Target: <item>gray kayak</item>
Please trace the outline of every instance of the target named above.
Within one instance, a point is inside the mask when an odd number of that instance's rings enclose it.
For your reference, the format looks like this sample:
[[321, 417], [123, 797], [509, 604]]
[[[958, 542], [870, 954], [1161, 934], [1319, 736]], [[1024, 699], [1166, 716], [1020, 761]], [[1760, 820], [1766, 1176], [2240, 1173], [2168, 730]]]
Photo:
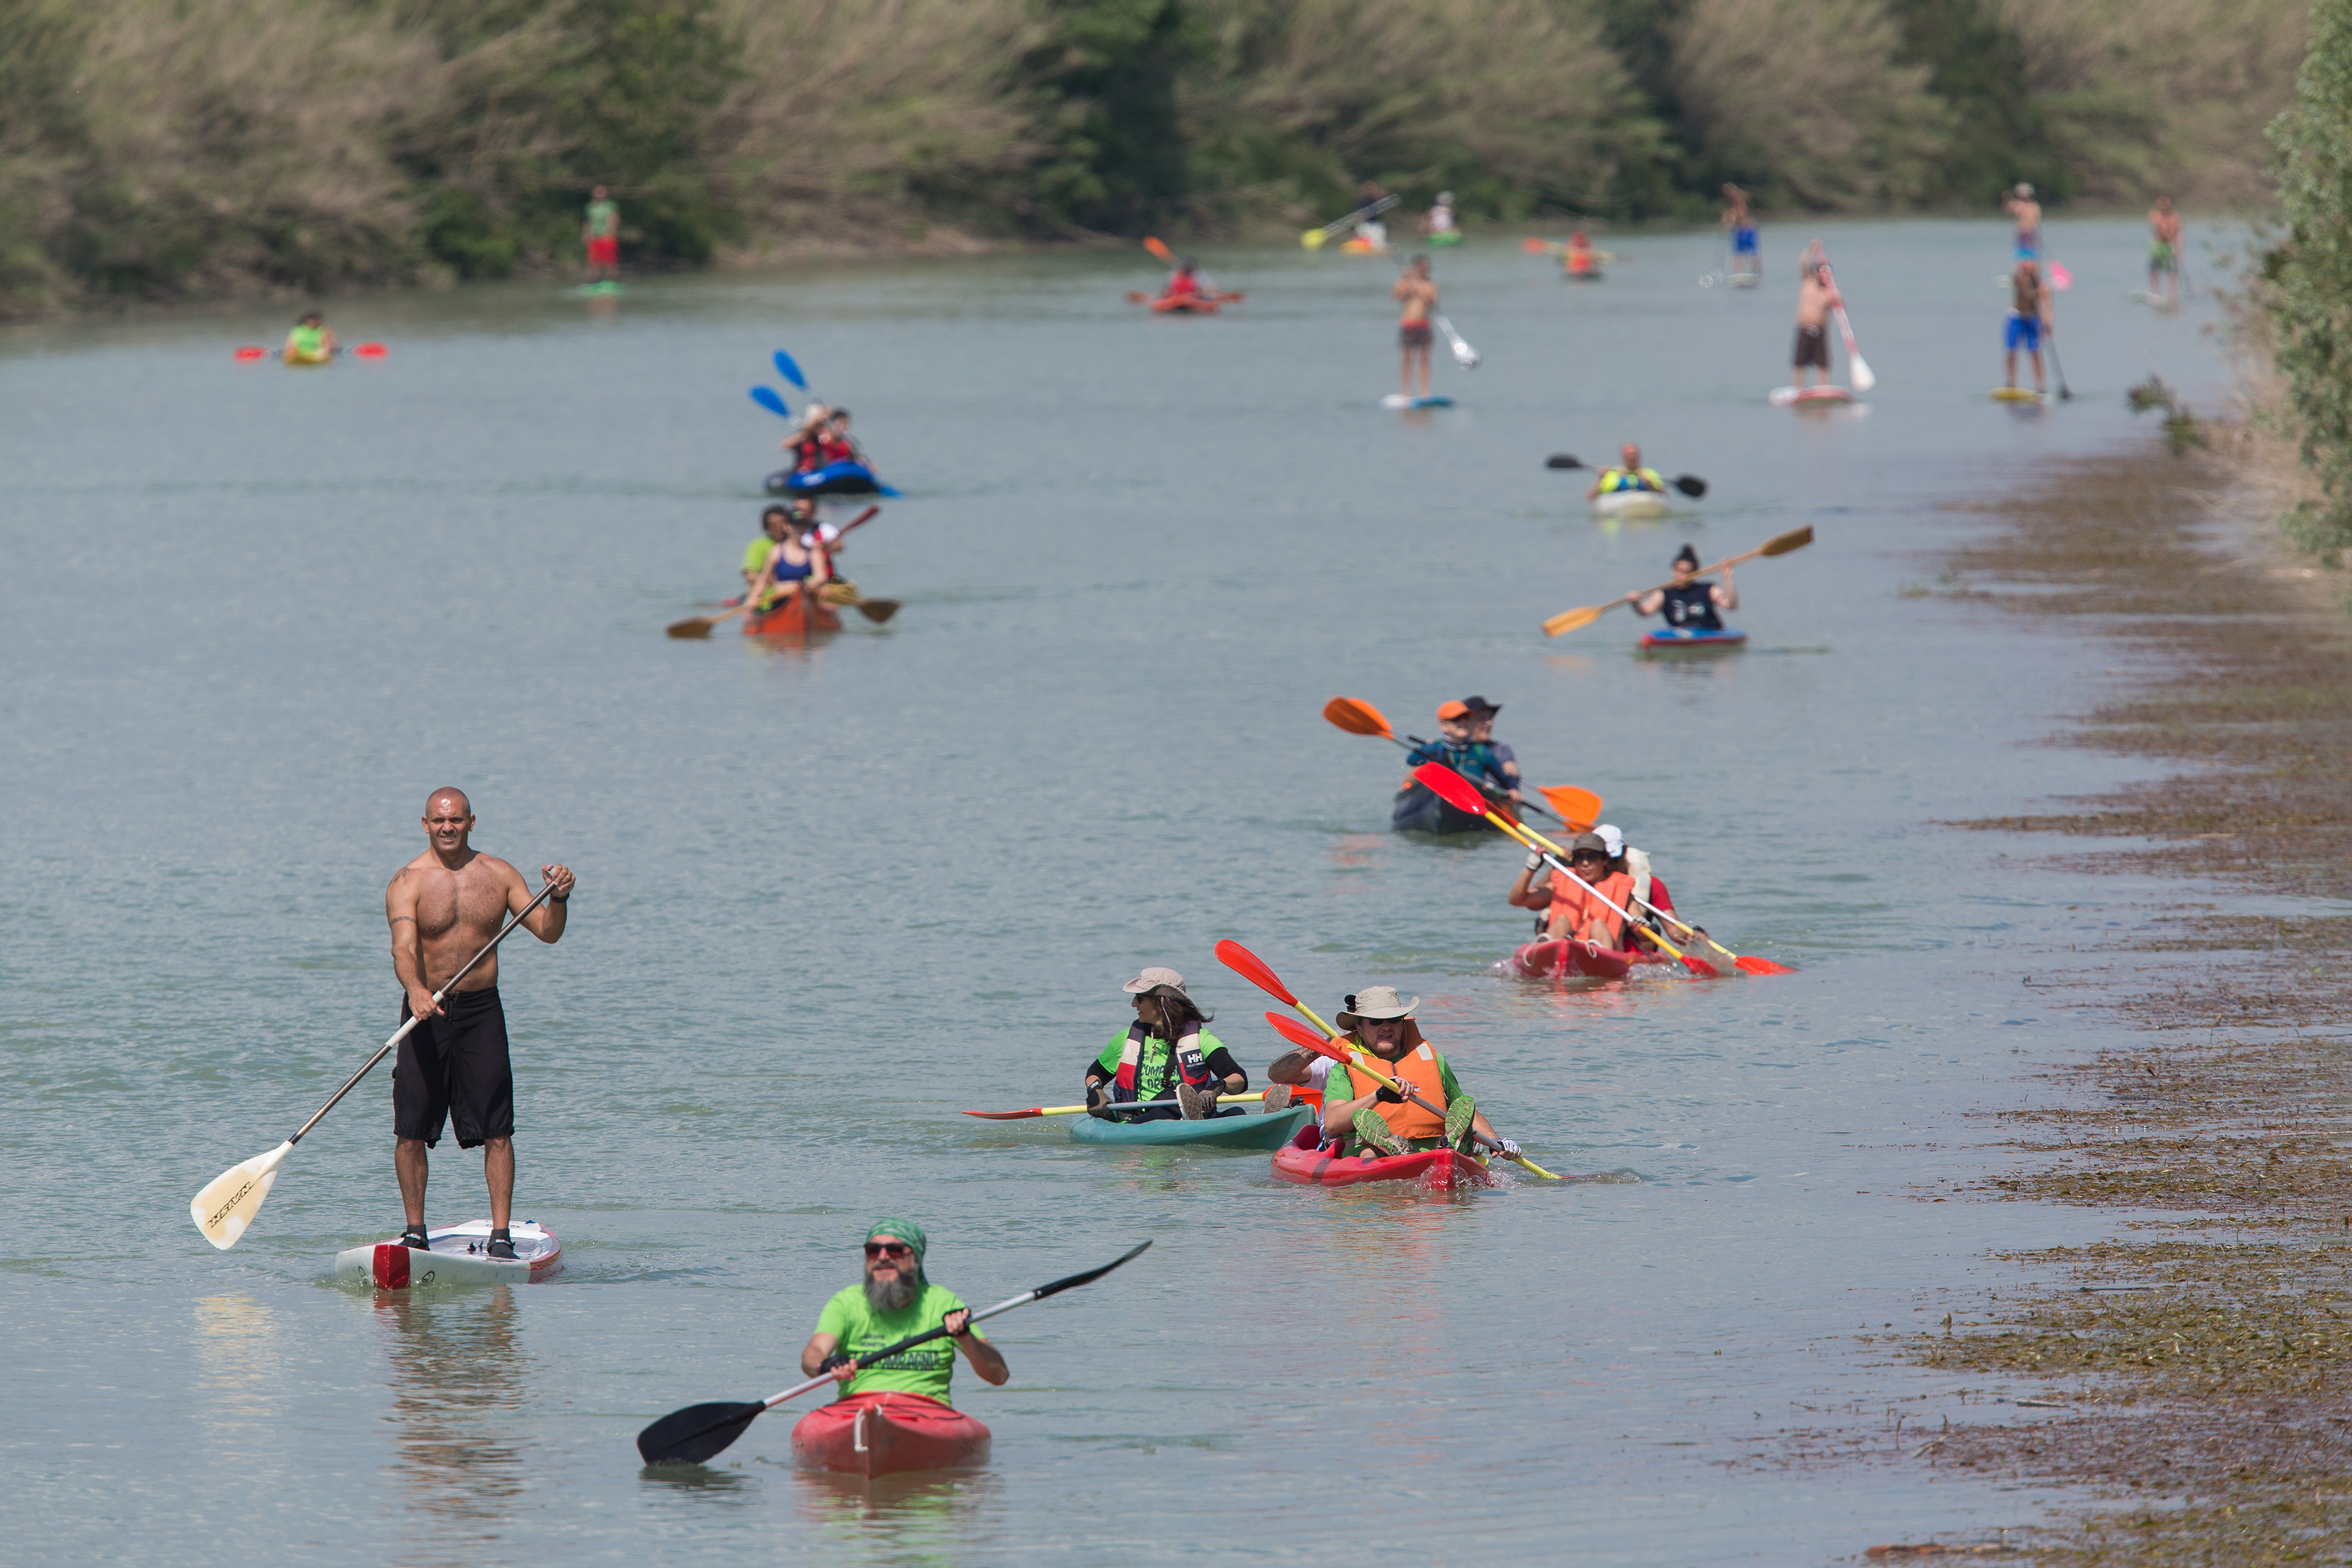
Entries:
[[1198, 1121], [1108, 1121], [1084, 1115], [1072, 1118], [1071, 1139], [1079, 1143], [1129, 1146], [1187, 1146], [1264, 1151], [1286, 1143], [1306, 1122], [1310, 1108], [1301, 1105], [1271, 1114], [1226, 1114]]

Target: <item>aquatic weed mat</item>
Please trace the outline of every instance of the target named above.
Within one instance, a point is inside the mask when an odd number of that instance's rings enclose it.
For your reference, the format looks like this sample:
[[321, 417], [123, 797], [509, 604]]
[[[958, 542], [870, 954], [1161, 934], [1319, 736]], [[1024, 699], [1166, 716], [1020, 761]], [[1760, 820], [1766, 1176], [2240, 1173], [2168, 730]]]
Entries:
[[2034, 1392], [2035, 1419], [1959, 1423], [1901, 1447], [1902, 1460], [1989, 1479], [2082, 1486], [2102, 1502], [2009, 1540], [2022, 1561], [2065, 1565], [2352, 1563], [2352, 916], [2224, 914], [2208, 901], [2216, 891], [2352, 899], [2352, 637], [2335, 579], [2277, 550], [2265, 523], [2221, 515], [2230, 476], [2220, 467], [2149, 451], [2052, 466], [2020, 497], [1967, 508], [1998, 520], [1986, 533], [1946, 553], [1937, 581], [2032, 627], [2092, 633], [2130, 687], [2049, 741], [2177, 763], [2179, 773], [2034, 813], [1948, 825], [1960, 828], [2140, 839], [2143, 845], [2056, 857], [2066, 870], [2162, 876], [2180, 888], [2175, 911], [2115, 942], [2113, 966], [2039, 978], [2125, 1018], [2151, 1043], [2045, 1068], [2046, 1103], [1991, 1114], [2012, 1130], [2021, 1167], [1943, 1195], [2123, 1209], [2115, 1240], [2001, 1257], [2067, 1281], [1983, 1298], [1924, 1333], [1882, 1336], [1908, 1363]]

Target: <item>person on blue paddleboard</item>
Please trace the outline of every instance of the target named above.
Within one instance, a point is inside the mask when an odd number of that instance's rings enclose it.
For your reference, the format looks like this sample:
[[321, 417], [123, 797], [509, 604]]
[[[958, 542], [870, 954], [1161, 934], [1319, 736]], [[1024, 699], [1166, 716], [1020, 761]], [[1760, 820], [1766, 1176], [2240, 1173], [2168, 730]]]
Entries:
[[[842, 1398], [878, 1392], [908, 1393], [947, 1405], [959, 1353], [983, 1381], [997, 1386], [1008, 1382], [1009, 1369], [1001, 1352], [970, 1324], [970, 1310], [955, 1293], [928, 1281], [923, 1267], [928, 1237], [919, 1226], [899, 1217], [878, 1220], [865, 1237], [863, 1279], [831, 1297], [800, 1359], [803, 1374], [811, 1378], [828, 1373], [835, 1378]], [[949, 1331], [946, 1338], [909, 1349], [869, 1367], [856, 1358], [940, 1326]]]
[[1408, 753], [1408, 774], [1399, 793], [1415, 786], [1410, 771], [1430, 762], [1441, 763], [1473, 782], [1499, 794], [1516, 805], [1522, 800], [1520, 771], [1512, 747], [1493, 741], [1493, 721], [1501, 709], [1477, 694], [1464, 699], [1442, 703], [1435, 711], [1441, 736], [1434, 741], [1421, 741]]
[[[1504, 1158], [1518, 1155], [1515, 1142], [1499, 1139], [1471, 1097], [1463, 1091], [1450, 1063], [1423, 1039], [1413, 1016], [1421, 999], [1402, 997], [1395, 987], [1375, 984], [1346, 997], [1334, 1023], [1346, 1036], [1336, 1043], [1358, 1065], [1334, 1064], [1326, 1079], [1322, 1130], [1328, 1144], [1356, 1145], [1368, 1154], [1395, 1155], [1443, 1147], [1475, 1153], [1474, 1131], [1494, 1141]], [[1363, 1068], [1375, 1070], [1416, 1092], [1435, 1111], [1375, 1082]]]
[[1655, 470], [1643, 466], [1639, 446], [1629, 442], [1621, 446], [1621, 465], [1601, 470], [1586, 495], [1589, 501], [1607, 492], [1643, 491], [1664, 494], [1666, 484]]
[[1629, 591], [1624, 599], [1638, 616], [1662, 615], [1669, 627], [1720, 632], [1724, 626], [1719, 612], [1738, 610], [1739, 603], [1731, 568], [1725, 566], [1720, 584], [1696, 578], [1699, 559], [1693, 546], [1685, 542], [1673, 562], [1671, 585], [1659, 589]]
[[[1181, 974], [1170, 968], [1148, 967], [1123, 986], [1134, 1007], [1136, 1020], [1087, 1063], [1085, 1087], [1089, 1115], [1113, 1121], [1201, 1120], [1217, 1113], [1219, 1095], [1247, 1093], [1249, 1078], [1223, 1044], [1204, 1027], [1212, 1017], [1190, 998]], [[1178, 1103], [1130, 1113], [1113, 1114], [1111, 1106], [1172, 1100]]]
[[[482, 1148], [491, 1208], [488, 1256], [514, 1258], [509, 1222], [515, 1176], [513, 1081], [504, 1014], [497, 985], [499, 958], [489, 952], [437, 1005], [433, 997], [462, 965], [497, 935], [507, 918], [532, 902], [524, 878], [512, 865], [470, 847], [476, 819], [465, 793], [446, 785], [430, 795], [422, 821], [429, 847], [394, 876], [384, 894], [394, 970], [404, 992], [402, 1024], [414, 1016], [424, 1021], [399, 1044], [394, 1073], [394, 1165], [406, 1219], [402, 1243], [424, 1250], [429, 1244], [425, 1211], [429, 1154], [446, 1124], [453, 1125], [461, 1149]], [[574, 875], [567, 867], [555, 863], [540, 868], [554, 892], [520, 922], [538, 939], [551, 945], [564, 934]]]
[[2042, 339], [2054, 333], [2052, 293], [2043, 282], [2035, 260], [2020, 259], [2011, 276], [2012, 303], [2004, 319], [2005, 368], [2005, 389], [2017, 387], [2017, 356], [2021, 346], [2030, 355], [2036, 395], [2045, 394]]
[[1401, 347], [1400, 395], [1408, 400], [1413, 399], [1414, 371], [1417, 364], [1421, 397], [1430, 395], [1430, 363], [1433, 317], [1439, 309], [1439, 292], [1427, 255], [1414, 255], [1391, 289], [1392, 297], [1400, 305], [1399, 339]]
[[1725, 183], [1720, 189], [1727, 205], [1719, 223], [1728, 237], [1729, 273], [1754, 278], [1761, 273], [1759, 234], [1750, 208], [1748, 194], [1734, 184]]

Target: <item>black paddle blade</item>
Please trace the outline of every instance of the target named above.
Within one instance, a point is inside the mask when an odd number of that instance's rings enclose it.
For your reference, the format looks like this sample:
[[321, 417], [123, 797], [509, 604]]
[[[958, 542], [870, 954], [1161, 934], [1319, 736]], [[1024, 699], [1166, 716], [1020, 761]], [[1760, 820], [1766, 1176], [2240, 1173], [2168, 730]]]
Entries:
[[1584, 466], [1575, 456], [1564, 454], [1556, 454], [1547, 459], [1547, 468], [1556, 469], [1574, 469], [1580, 468]]
[[1694, 499], [1702, 498], [1706, 492], [1708, 487], [1705, 479], [1694, 475], [1683, 475], [1673, 481], [1675, 488], [1682, 493]]
[[1099, 1268], [1057, 1280], [1039, 1288], [1033, 1293], [1032, 1300], [1041, 1300], [1062, 1291], [1085, 1285], [1101, 1278], [1139, 1256], [1152, 1245], [1150, 1239], [1113, 1261]]
[[648, 1425], [639, 1434], [635, 1443], [645, 1464], [702, 1463], [730, 1447], [766, 1408], [759, 1402], [711, 1402], [681, 1408]]

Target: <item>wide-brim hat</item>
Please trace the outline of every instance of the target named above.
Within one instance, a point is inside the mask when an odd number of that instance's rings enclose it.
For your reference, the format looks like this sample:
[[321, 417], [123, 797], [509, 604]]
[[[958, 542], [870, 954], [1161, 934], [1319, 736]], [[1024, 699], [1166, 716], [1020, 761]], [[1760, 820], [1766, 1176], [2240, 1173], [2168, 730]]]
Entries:
[[1405, 998], [1393, 987], [1375, 984], [1344, 999], [1343, 1008], [1336, 1016], [1336, 1022], [1343, 1028], [1352, 1028], [1363, 1021], [1385, 1021], [1412, 1017], [1420, 1004], [1420, 997]]
[[1171, 969], [1155, 966], [1146, 968], [1121, 988], [1125, 993], [1134, 995], [1151, 995], [1171, 998], [1182, 1002], [1205, 1022], [1212, 1016], [1190, 997], [1181, 975]]

